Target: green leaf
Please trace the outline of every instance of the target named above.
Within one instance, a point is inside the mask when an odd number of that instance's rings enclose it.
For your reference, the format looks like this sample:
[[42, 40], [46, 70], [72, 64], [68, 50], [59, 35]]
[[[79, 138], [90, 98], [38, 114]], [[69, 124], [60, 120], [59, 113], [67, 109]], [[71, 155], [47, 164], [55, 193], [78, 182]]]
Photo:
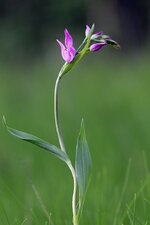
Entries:
[[90, 153], [88, 145], [86, 138], [84, 126], [84, 122], [82, 119], [80, 131], [77, 142], [76, 151], [76, 156], [75, 167], [77, 178], [79, 189], [79, 193], [81, 200], [84, 196], [87, 188], [88, 180], [91, 168], [91, 163], [92, 165]]
[[18, 138], [31, 143], [37, 146], [50, 152], [58, 158], [66, 162], [69, 160], [69, 159], [66, 153], [60, 150], [60, 149], [53, 145], [33, 135], [19, 130], [14, 129], [8, 126], [7, 127], [6, 121], [4, 115], [3, 118], [3, 122], [7, 129], [9, 133]]

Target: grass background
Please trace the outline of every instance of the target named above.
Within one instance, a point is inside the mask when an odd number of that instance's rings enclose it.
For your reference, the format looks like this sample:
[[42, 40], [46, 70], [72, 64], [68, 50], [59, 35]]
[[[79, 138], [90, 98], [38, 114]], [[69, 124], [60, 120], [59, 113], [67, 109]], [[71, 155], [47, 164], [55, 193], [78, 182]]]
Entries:
[[[110, 52], [102, 50], [101, 54], [90, 54], [62, 80], [60, 91], [60, 103], [61, 123], [68, 152], [72, 160], [74, 161], [76, 140], [82, 116], [85, 120], [87, 137], [93, 161], [93, 170], [91, 182], [88, 191], [81, 224], [91, 225], [122, 224], [149, 224], [150, 214], [150, 183], [149, 179], [150, 135], [150, 90], [149, 86], [150, 80], [150, 67], [148, 54], [142, 53], [129, 56], [123, 55], [122, 51], [118, 52], [114, 51]], [[51, 219], [55, 225], [70, 225], [72, 220], [71, 209], [72, 179], [68, 170], [64, 164], [53, 156], [29, 144], [16, 139], [8, 134], [1, 122], [0, 129], [0, 225], [19, 225], [23, 224], [34, 225], [48, 225], [48, 218], [37, 198], [33, 189], [33, 184], [43, 201], [48, 213], [51, 213]], [[43, 59], [38, 59], [32, 64], [19, 62], [14, 64], [1, 61], [0, 66], [0, 118], [4, 113], [8, 124], [12, 127], [32, 133], [57, 145], [58, 143], [55, 130], [53, 112], [53, 99], [54, 83], [60, 66], [63, 62], [56, 59], [59, 55], [55, 54]]]

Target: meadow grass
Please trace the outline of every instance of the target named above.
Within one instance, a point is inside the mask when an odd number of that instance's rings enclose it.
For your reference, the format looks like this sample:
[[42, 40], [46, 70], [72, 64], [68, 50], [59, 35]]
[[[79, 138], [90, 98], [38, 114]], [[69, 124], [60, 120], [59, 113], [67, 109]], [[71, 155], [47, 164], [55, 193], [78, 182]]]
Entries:
[[[76, 140], [82, 117], [84, 117], [88, 142], [90, 147], [93, 163], [93, 168], [91, 182], [88, 191], [82, 218], [81, 225], [119, 225], [123, 224], [136, 225], [148, 225], [150, 218], [150, 180], [149, 176], [150, 150], [150, 90], [149, 86], [150, 78], [149, 74], [150, 68], [148, 57], [129, 59], [125, 57], [122, 61], [112, 55], [108, 59], [106, 55], [97, 57], [95, 62], [89, 57], [62, 80], [63, 84], [60, 89], [60, 100], [61, 124], [66, 144], [70, 157], [74, 160]], [[72, 220], [71, 207], [72, 181], [71, 175], [64, 164], [48, 153], [39, 149], [31, 144], [22, 142], [9, 135], [1, 123], [0, 134], [0, 225], [70, 225]], [[32, 133], [58, 146], [54, 123], [53, 108], [53, 92], [55, 79], [61, 63], [57, 60], [50, 63], [38, 61], [31, 66], [23, 65], [1, 64], [0, 69], [0, 116], [5, 115], [8, 123], [12, 127]]]

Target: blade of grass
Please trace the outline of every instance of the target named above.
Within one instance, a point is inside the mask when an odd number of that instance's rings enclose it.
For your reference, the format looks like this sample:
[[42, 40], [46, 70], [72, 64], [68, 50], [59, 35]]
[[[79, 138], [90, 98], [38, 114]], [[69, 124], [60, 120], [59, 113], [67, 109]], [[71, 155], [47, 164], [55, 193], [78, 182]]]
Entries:
[[3, 212], [8, 225], [10, 225], [9, 219], [5, 209], [3, 205], [4, 204], [1, 204], [1, 208]]
[[34, 184], [32, 182], [32, 188], [35, 195], [37, 199], [40, 204], [41, 208], [46, 216], [48, 220], [48, 225], [54, 225], [51, 219], [51, 214], [49, 214], [49, 213], [40, 195], [40, 194]]
[[128, 181], [130, 172], [131, 163], [131, 159], [130, 158], [128, 164], [125, 177], [123, 186], [120, 198], [115, 212], [114, 218], [113, 225], [116, 225], [118, 217], [118, 215], [120, 210], [121, 204], [123, 200], [127, 186]]
[[[140, 219], [135, 216], [134, 212], [131, 211], [131, 207], [130, 209], [127, 204], [127, 215], [131, 215], [130, 216], [132, 222], [131, 225], [137, 224], [137, 223], [141, 225], [143, 225], [143, 223]], [[135, 224], [135, 222], [136, 222], [136, 223]]]
[[7, 189], [8, 193], [12, 196], [15, 201], [21, 208], [25, 209], [24, 204], [20, 201], [16, 195], [12, 190], [6, 183], [7, 182], [3, 182], [5, 181], [1, 179], [3, 178], [0, 178], [0, 182], [5, 186], [5, 189]]
[[26, 217], [21, 224], [22, 225], [26, 224], [25, 223], [28, 219]]
[[[149, 182], [150, 177], [150, 173], [145, 180], [145, 181], [139, 190], [137, 191], [136, 195], [136, 199], [138, 199], [138, 198], [146, 186]], [[120, 220], [119, 224], [123, 224], [123, 222], [125, 219], [127, 215], [127, 210], [125, 210]], [[128, 205], [128, 209], [131, 209], [132, 205], [133, 207], [134, 201], [134, 197], [133, 197]]]

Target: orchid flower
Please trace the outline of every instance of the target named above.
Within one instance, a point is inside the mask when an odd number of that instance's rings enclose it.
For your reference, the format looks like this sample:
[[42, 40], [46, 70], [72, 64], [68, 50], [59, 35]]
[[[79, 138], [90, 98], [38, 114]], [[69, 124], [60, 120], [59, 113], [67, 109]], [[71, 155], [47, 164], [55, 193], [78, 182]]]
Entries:
[[73, 41], [72, 37], [69, 33], [67, 29], [64, 30], [65, 38], [65, 45], [60, 41], [58, 39], [56, 40], [59, 45], [60, 45], [62, 57], [65, 61], [70, 63], [74, 58], [76, 53], [76, 51], [74, 47], [73, 46]]

